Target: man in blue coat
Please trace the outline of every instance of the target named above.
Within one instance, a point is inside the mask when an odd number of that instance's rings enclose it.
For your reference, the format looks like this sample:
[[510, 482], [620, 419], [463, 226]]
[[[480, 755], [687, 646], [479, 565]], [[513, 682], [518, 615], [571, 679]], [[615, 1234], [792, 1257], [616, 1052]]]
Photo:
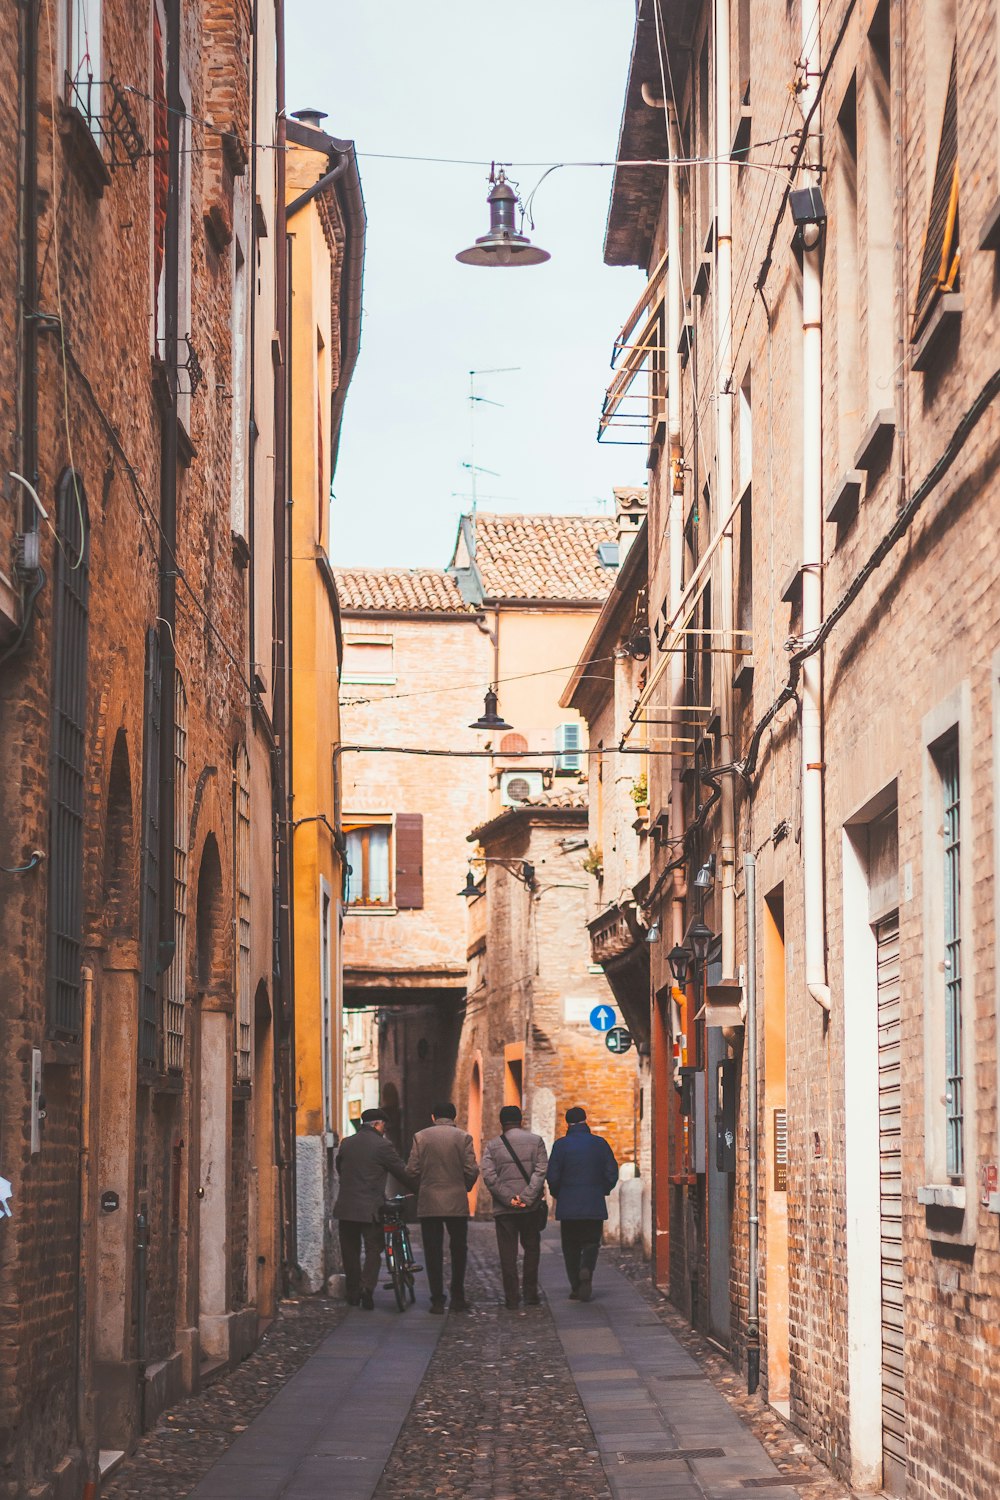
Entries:
[[571, 1288], [570, 1299], [590, 1301], [593, 1276], [607, 1214], [606, 1198], [618, 1181], [618, 1165], [608, 1141], [591, 1133], [584, 1109], [574, 1106], [566, 1112], [567, 1134], [554, 1142], [548, 1165], [547, 1182], [556, 1203], [556, 1220], [560, 1223], [563, 1255]]

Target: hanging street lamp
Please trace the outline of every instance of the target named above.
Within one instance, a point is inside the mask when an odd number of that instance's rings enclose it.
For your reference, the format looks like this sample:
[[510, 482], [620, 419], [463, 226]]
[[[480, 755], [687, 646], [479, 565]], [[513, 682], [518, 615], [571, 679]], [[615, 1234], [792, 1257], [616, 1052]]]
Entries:
[[457, 253], [456, 260], [464, 264], [485, 267], [510, 267], [542, 264], [550, 259], [550, 254], [539, 247], [533, 246], [527, 236], [515, 230], [515, 208], [520, 201], [506, 179], [504, 171], [500, 169], [487, 199], [490, 210], [490, 228], [488, 233], [476, 239], [475, 244]]
[[470, 728], [481, 731], [504, 731], [511, 730], [513, 726], [506, 722], [498, 712], [498, 696], [492, 685], [485, 694], [483, 713], [478, 720], [471, 724]]

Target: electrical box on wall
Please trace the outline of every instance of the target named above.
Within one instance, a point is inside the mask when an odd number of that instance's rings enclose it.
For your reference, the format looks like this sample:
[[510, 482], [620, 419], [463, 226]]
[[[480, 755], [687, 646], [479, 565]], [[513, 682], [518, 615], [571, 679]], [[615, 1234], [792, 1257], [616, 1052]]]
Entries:
[[693, 1114], [691, 1120], [692, 1166], [695, 1173], [700, 1175], [705, 1174], [707, 1167], [705, 1074], [701, 1069], [692, 1074], [692, 1094]]
[[42, 1055], [40, 1049], [33, 1048], [31, 1052], [31, 1100], [30, 1123], [30, 1153], [34, 1155], [40, 1153], [42, 1129], [45, 1116], [45, 1101], [42, 1091]]

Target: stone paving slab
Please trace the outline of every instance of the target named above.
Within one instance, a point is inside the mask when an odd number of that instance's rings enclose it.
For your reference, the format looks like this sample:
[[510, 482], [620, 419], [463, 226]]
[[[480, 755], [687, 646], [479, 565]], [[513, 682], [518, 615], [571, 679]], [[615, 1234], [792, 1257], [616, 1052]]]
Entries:
[[[768, 1489], [742, 1489], [742, 1480], [780, 1479], [778, 1469], [761, 1444], [659, 1319], [652, 1317], [645, 1301], [605, 1253], [598, 1264], [590, 1303], [569, 1302], [565, 1276], [554, 1242], [543, 1247], [542, 1281], [563, 1347], [598, 1445], [608, 1482], [616, 1500], [650, 1500], [653, 1495], [680, 1500], [718, 1500], [738, 1493], [767, 1496]], [[723, 1449], [722, 1456], [670, 1458], [671, 1450]], [[794, 1486], [773, 1487], [786, 1500], [801, 1500]], [[663, 1378], [679, 1371], [688, 1378], [672, 1382]], [[629, 1399], [621, 1400], [622, 1383], [627, 1383]]]
[[352, 1309], [340, 1329], [331, 1334], [190, 1494], [196, 1500], [331, 1500], [331, 1473], [336, 1472], [336, 1500], [370, 1500], [441, 1335], [443, 1320], [377, 1306], [375, 1313]]

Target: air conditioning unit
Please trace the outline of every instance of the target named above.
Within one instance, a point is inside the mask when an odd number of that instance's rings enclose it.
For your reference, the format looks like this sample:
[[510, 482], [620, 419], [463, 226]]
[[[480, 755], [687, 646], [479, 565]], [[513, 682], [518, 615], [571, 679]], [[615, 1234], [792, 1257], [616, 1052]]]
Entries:
[[516, 806], [541, 798], [544, 789], [543, 774], [540, 770], [510, 770], [501, 772], [500, 781], [501, 802], [503, 806]]

